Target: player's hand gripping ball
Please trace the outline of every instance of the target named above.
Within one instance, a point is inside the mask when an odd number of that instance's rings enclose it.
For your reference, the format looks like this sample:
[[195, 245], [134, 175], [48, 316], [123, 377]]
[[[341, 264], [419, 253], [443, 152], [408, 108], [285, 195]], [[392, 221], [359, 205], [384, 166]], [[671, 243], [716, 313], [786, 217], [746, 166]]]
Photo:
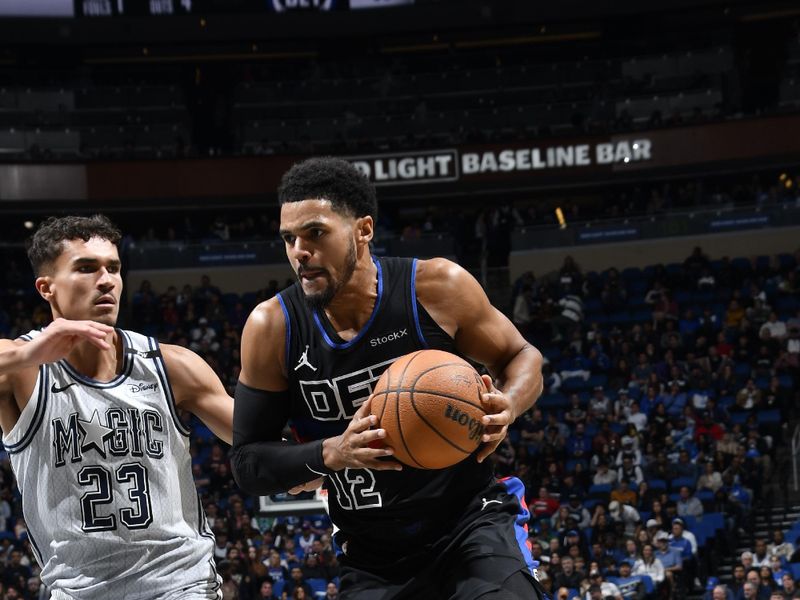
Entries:
[[408, 466], [423, 469], [441, 469], [454, 465], [472, 454], [480, 446], [484, 428], [481, 419], [486, 413], [480, 395], [488, 391], [480, 376], [470, 364], [458, 356], [440, 350], [421, 350], [398, 358], [382, 375], [375, 386], [371, 403], [371, 413], [378, 418], [378, 426], [386, 430], [386, 436], [382, 441], [394, 450], [394, 457]]

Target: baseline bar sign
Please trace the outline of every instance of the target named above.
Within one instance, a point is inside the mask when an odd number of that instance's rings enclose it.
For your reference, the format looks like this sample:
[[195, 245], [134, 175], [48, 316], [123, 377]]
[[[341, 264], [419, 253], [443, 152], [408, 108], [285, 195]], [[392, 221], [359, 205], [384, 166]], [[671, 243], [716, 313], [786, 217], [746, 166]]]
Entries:
[[490, 175], [497, 177], [535, 171], [569, 168], [583, 168], [588, 167], [611, 168], [653, 160], [652, 143], [649, 138], [622, 139], [617, 138], [611, 141], [579, 144], [567, 144], [541, 147], [519, 146], [511, 148], [498, 146], [480, 151], [449, 149], [365, 156], [345, 157], [377, 186], [420, 184], [474, 180]]
[[416, 184], [455, 181], [459, 179], [459, 158], [457, 150], [434, 150], [426, 152], [415, 152], [366, 156], [346, 157], [351, 163], [363, 173], [376, 185], [393, 185]]

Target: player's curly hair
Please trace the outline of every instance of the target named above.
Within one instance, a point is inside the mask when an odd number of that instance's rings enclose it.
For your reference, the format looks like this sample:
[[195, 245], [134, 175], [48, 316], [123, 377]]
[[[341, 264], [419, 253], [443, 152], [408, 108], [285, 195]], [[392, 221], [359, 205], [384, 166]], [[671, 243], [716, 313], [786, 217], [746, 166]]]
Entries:
[[54, 262], [64, 250], [64, 242], [80, 239], [87, 241], [94, 237], [106, 240], [114, 244], [118, 244], [121, 238], [121, 232], [105, 215], [97, 214], [90, 217], [73, 216], [57, 217], [50, 217], [40, 224], [37, 230], [29, 240], [27, 246], [27, 253], [35, 274], [40, 275], [42, 268]]
[[281, 205], [290, 202], [296, 202], [311, 199], [322, 199], [330, 201], [335, 211], [351, 217], [371, 216], [373, 220], [377, 218], [377, 201], [374, 187], [366, 176], [346, 160], [332, 157], [315, 157], [295, 164], [284, 175], [278, 190], [278, 200]]

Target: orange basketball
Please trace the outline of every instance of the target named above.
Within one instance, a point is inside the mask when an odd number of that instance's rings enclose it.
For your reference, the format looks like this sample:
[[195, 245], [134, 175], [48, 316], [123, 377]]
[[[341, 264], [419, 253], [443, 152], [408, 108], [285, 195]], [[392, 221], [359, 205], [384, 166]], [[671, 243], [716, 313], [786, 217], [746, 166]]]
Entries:
[[379, 426], [386, 430], [385, 444], [393, 448], [397, 459], [408, 466], [423, 469], [440, 469], [456, 464], [471, 454], [480, 445], [484, 427], [480, 420], [485, 414], [480, 395], [487, 390], [479, 375], [471, 365], [458, 356], [440, 350], [421, 350], [398, 358], [384, 373], [376, 383], [370, 411], [379, 418]]

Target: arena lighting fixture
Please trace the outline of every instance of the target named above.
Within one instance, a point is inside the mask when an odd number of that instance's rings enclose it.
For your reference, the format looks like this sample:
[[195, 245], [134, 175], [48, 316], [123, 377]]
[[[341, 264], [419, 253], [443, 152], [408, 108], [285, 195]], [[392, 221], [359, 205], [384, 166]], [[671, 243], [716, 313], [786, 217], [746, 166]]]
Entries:
[[23, 224], [25, 228], [25, 229], [29, 230], [33, 229], [34, 225], [33, 221], [29, 220], [25, 220]]
[[559, 226], [560, 229], [565, 229], [567, 225], [566, 222], [563, 212], [560, 206], [555, 209], [555, 213]]

